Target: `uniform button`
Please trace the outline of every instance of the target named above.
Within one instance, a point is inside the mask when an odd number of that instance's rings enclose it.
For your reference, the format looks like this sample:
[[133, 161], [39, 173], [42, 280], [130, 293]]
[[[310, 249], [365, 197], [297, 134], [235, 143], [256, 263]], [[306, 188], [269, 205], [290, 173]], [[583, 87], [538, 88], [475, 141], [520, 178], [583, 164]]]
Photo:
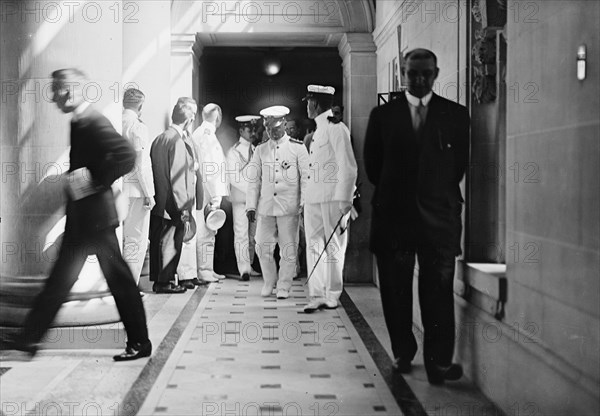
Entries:
[[309, 164], [309, 167], [312, 167], [312, 164]]
[[308, 179], [310, 179], [310, 176], [308, 176]]
[[274, 193], [274, 196], [277, 196], [277, 193]]
[[275, 184], [278, 184], [278, 181], [275, 181]]
[[276, 162], [277, 161], [280, 159], [276, 158]]

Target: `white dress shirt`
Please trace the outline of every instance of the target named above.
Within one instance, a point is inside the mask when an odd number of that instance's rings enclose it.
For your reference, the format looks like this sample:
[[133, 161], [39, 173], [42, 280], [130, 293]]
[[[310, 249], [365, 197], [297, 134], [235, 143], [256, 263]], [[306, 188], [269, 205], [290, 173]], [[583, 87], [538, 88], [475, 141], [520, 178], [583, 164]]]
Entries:
[[128, 109], [124, 109], [122, 116], [122, 131], [123, 137], [131, 143], [136, 152], [136, 162], [134, 170], [124, 176], [123, 191], [126, 196], [133, 197], [152, 197], [155, 193], [150, 152], [151, 143], [149, 138], [147, 126], [138, 119], [138, 115], [135, 111]]

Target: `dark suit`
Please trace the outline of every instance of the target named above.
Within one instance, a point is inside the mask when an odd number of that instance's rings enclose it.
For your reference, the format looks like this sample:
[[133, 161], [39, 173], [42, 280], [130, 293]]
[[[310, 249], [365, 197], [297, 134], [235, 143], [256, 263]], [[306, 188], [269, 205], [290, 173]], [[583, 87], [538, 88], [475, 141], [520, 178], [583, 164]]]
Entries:
[[150, 280], [155, 282], [166, 283], [173, 281], [181, 255], [184, 232], [184, 224], [181, 219], [183, 211], [187, 210], [190, 215], [194, 205], [196, 189], [194, 182], [195, 175], [193, 149], [189, 141], [183, 139], [175, 128], [170, 127], [155, 139], [151, 147], [151, 156], [155, 187], [155, 198], [156, 204], [151, 211], [150, 230]]
[[368, 124], [364, 151], [365, 167], [369, 180], [376, 186], [372, 201], [371, 249], [377, 257], [383, 307], [395, 357], [411, 361], [416, 353], [417, 345], [412, 329], [412, 282], [416, 253], [419, 263], [419, 295], [424, 332], [424, 355], [426, 367], [433, 363], [445, 366], [451, 363], [454, 347], [454, 316], [453, 283], [456, 256], [460, 254], [462, 196], [459, 186], [468, 162], [469, 116], [465, 107], [433, 94], [428, 106], [426, 121], [418, 137], [414, 130], [408, 101], [404, 93], [399, 98], [373, 110]]
[[128, 266], [122, 257], [115, 230], [119, 223], [111, 184], [117, 179], [133, 169], [136, 155], [134, 149], [121, 135], [117, 133], [108, 119], [91, 107], [87, 107], [71, 125], [70, 171], [85, 167], [90, 171], [94, 184], [98, 186], [99, 192], [74, 202], [69, 196], [66, 211], [67, 217], [64, 235], [58, 258], [42, 291], [35, 301], [32, 309], [26, 319], [21, 342], [33, 350], [51, 324], [72, 287], [76, 281], [88, 255], [96, 254], [101, 268], [114, 299], [128, 337], [128, 344], [148, 342], [148, 334], [144, 307], [134, 279]]

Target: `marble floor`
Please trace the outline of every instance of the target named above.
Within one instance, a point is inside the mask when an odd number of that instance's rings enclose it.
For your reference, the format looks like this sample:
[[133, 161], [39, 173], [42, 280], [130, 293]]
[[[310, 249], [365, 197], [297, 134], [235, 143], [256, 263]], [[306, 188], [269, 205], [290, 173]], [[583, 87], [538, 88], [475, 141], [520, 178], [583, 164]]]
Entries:
[[[127, 415], [426, 415], [466, 414], [472, 416], [502, 414], [465, 379], [439, 387], [428, 385], [422, 364], [416, 361], [413, 373], [404, 377], [391, 372], [391, 353], [377, 288], [369, 286], [347, 286], [342, 297], [342, 306], [335, 310], [325, 310], [312, 314], [302, 313], [307, 297], [305, 279], [295, 280], [288, 300], [260, 297], [261, 278], [243, 282], [236, 278], [228, 278], [220, 282], [178, 295], [162, 295], [148, 294], [144, 297], [154, 350], [152, 357], [124, 363], [113, 363], [112, 355], [121, 351], [117, 348], [106, 348], [107, 342], [83, 342], [44, 350], [31, 362], [0, 361], [0, 410], [2, 415], [75, 415], [80, 414]], [[109, 326], [94, 328], [94, 339], [122, 337], [122, 333]]]

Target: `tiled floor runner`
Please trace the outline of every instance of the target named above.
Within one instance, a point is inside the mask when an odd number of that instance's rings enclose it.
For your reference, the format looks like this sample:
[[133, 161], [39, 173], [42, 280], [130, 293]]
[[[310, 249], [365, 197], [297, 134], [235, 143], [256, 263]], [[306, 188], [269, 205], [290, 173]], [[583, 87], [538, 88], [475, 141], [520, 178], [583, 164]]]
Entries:
[[350, 415], [400, 415], [401, 413], [366, 349], [342, 308], [321, 311], [313, 314], [304, 314], [302, 310], [307, 298], [305, 280], [294, 281], [289, 300], [260, 297], [261, 281], [242, 282], [235, 279], [226, 279], [209, 289], [138, 413], [142, 415]]

